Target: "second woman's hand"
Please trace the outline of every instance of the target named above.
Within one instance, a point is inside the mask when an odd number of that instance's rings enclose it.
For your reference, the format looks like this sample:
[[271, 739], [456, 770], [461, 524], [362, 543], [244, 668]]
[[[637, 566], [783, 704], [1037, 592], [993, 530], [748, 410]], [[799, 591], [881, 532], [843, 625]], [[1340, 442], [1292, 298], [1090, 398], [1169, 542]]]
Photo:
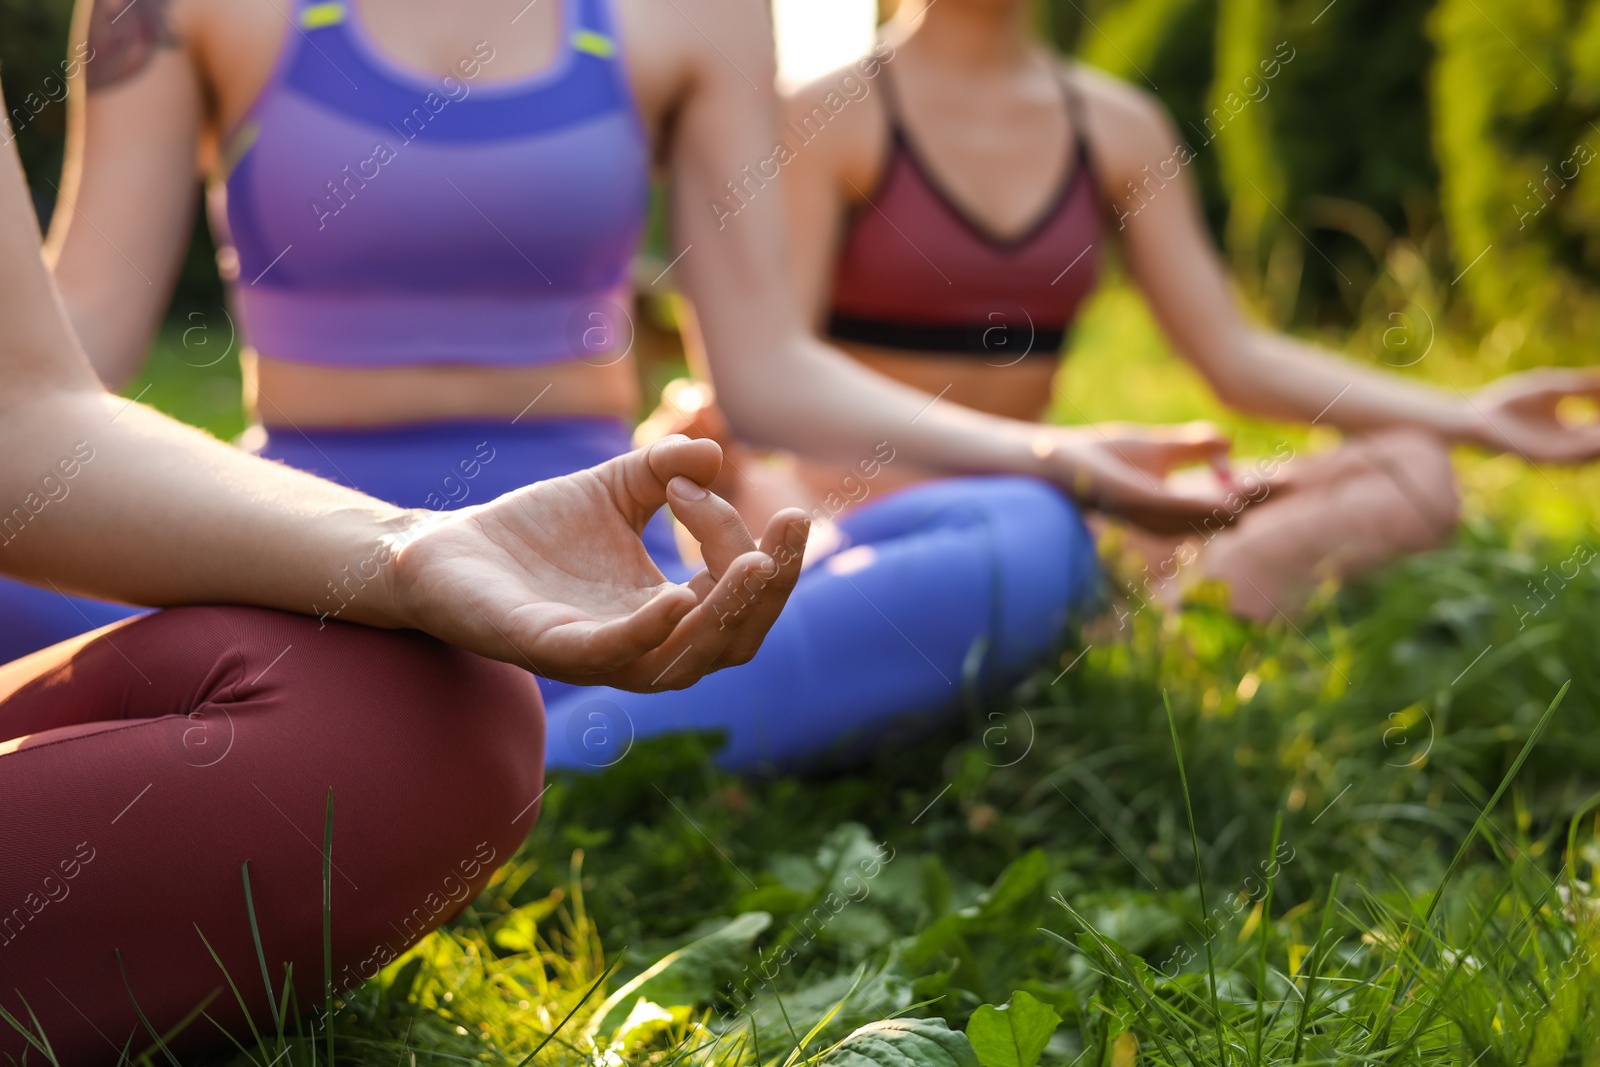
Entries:
[[1570, 400], [1591, 405], [1600, 400], [1600, 374], [1592, 370], [1542, 368], [1504, 376], [1478, 391], [1468, 403], [1478, 425], [1470, 439], [1496, 452], [1512, 452], [1533, 463], [1585, 463], [1600, 457], [1600, 424], [1594, 421], [1570, 422], [1563, 418], [1562, 405]]
[[1223, 482], [1178, 484], [1167, 477], [1178, 468], [1204, 465], [1220, 470], [1226, 462], [1232, 442], [1208, 423], [1191, 423], [1169, 426], [1110, 423], [1085, 426], [1040, 428], [1033, 450], [1042, 463], [1043, 473], [1081, 503], [1157, 533], [1182, 533], [1198, 530], [1203, 521], [1230, 523], [1237, 515], [1237, 496]]
[[[400, 536], [390, 580], [400, 617], [437, 637], [560, 681], [652, 691], [687, 687], [709, 672], [749, 661], [779, 613], [799, 575], [810, 520], [792, 508], [773, 517], [758, 547], [732, 506], [705, 489], [721, 468], [721, 451], [713, 442], [671, 437], [588, 470], [531, 485], [481, 506], [445, 515], [421, 517], [414, 532]], [[668, 582], [647, 554], [639, 536], [646, 522], [665, 503], [701, 545], [707, 567], [684, 586]]]

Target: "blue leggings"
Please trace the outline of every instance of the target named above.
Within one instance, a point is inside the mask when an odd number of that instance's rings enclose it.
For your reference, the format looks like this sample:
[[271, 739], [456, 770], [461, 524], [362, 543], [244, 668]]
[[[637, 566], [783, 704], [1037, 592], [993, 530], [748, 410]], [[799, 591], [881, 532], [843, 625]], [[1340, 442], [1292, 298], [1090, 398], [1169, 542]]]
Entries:
[[[719, 731], [727, 740], [716, 761], [729, 768], [794, 767], [850, 755], [868, 742], [924, 727], [958, 710], [964, 686], [1008, 684], [1039, 663], [1062, 634], [1070, 611], [1091, 599], [1097, 576], [1094, 543], [1072, 504], [1044, 482], [1014, 477], [977, 477], [931, 482], [865, 502], [838, 519], [844, 547], [811, 564], [753, 662], [712, 675], [686, 691], [646, 695], [539, 680], [547, 708], [548, 767], [583, 770], [616, 764], [642, 738], [678, 731]], [[561, 417], [518, 424], [478, 421], [357, 430], [274, 431], [262, 454], [403, 506], [445, 509], [484, 502], [519, 486], [600, 463], [630, 448], [628, 428], [617, 420]], [[647, 550], [670, 580], [688, 578], [664, 512], [644, 531]]]
[[[0, 665], [78, 635], [150, 610], [64, 594], [47, 586], [39, 587], [0, 577]], [[21, 536], [28, 536], [33, 532], [25, 529]]]

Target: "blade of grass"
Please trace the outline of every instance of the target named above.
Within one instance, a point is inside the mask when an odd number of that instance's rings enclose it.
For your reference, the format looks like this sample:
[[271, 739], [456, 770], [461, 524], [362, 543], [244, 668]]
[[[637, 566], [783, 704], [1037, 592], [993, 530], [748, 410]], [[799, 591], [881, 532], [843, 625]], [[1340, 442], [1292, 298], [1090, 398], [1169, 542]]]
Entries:
[[[28, 1043], [39, 1050], [54, 1067], [59, 1067], [59, 1063], [50, 1046], [48, 1039], [40, 1026], [37, 1039], [30, 1028], [25, 1027], [2, 1006], [0, 1006], [0, 1017], [21, 1034]], [[14, 990], [36, 1026], [39, 1022], [19, 990]]]
[[825, 1028], [837, 1015], [859, 986], [865, 975], [866, 969], [864, 965], [857, 969], [856, 975], [849, 990], [812, 1028], [784, 1062], [783, 1067], [791, 1067], [800, 1057], [805, 1049]]
[[1329, 889], [1319, 926], [1319, 934], [1305, 960], [1311, 965], [1307, 978], [1307, 987], [1304, 993], [1296, 1026], [1294, 1048], [1289, 1060], [1290, 1064], [1299, 1063], [1303, 1048], [1318, 976], [1321, 969], [1322, 946], [1329, 930], [1334, 903], [1336, 899], [1341, 876], [1335, 874]]
[[[183, 1032], [189, 1024], [205, 1014], [205, 1009], [222, 994], [222, 989], [214, 989], [187, 1014], [169, 1027], [165, 1034], [157, 1033], [133, 993], [133, 985], [128, 984], [128, 970], [122, 960], [122, 949], [113, 949], [114, 954], [117, 959], [117, 970], [122, 976], [122, 988], [128, 990], [128, 1001], [133, 1004], [133, 1012], [155, 1040], [155, 1045], [174, 1067], [182, 1067], [166, 1043]], [[147, 1050], [138, 1059], [145, 1059], [150, 1054]]]
[[322, 884], [323, 951], [325, 999], [325, 1009], [328, 1019], [324, 1029], [329, 1067], [335, 1067], [334, 1039], [331, 1019], [334, 1011], [332, 926], [331, 917], [331, 854], [333, 845], [334, 803], [333, 791], [330, 786], [327, 795], [324, 838]]
[[174, 1067], [183, 1067], [167, 1047], [161, 1036], [155, 1029], [146, 1016], [133, 993], [126, 972], [125, 966], [119, 949], [114, 949], [114, 954], [124, 986], [138, 1018], [155, 1041], [156, 1045]]
[[1588, 815], [1600, 807], [1600, 793], [1596, 793], [1583, 803], [1569, 820], [1567, 839], [1567, 848], [1564, 866], [1566, 870], [1570, 887], [1575, 887], [1578, 880], [1576, 859], [1577, 851], [1576, 839], [1580, 822]]
[[316, 1063], [316, 1052], [314, 1041], [308, 1042], [293, 982], [293, 965], [292, 961], [285, 964], [284, 1018], [293, 1021], [295, 1030], [295, 1040], [309, 1044], [313, 1065]]
[[44, 1044], [46, 1053], [50, 1058], [52, 1063], [56, 1062], [54, 1054], [44, 1027], [29, 1003], [22, 996], [18, 990], [18, 995], [28, 1013], [31, 1023], [38, 1032], [41, 1040]]
[[402, 1046], [397, 1067], [404, 1067], [406, 1054], [410, 1051], [410, 1042], [411, 1036], [416, 1020], [416, 1015], [409, 1017], [405, 1036], [402, 1040]]
[[[1257, 979], [1257, 1014], [1253, 1065], [1261, 1067], [1266, 1014], [1265, 1003], [1268, 946], [1270, 939], [1269, 935], [1272, 923], [1271, 910], [1276, 878], [1280, 868], [1275, 864], [1268, 878], [1266, 891], [1262, 904], [1262, 910], [1259, 928], [1260, 946]], [[1276, 858], [1281, 837], [1283, 810], [1279, 808], [1275, 817], [1271, 850], [1269, 854]]]
[[[783, 1018], [791, 1040], [798, 1044], [800, 1040], [799, 1034], [795, 1030], [792, 1022], [783, 1003], [782, 995], [774, 989], [774, 998], [779, 1011]], [[754, 1026], [754, 1017], [752, 1013], [752, 1026]]]
[[620, 965], [626, 951], [625, 947], [614, 960], [589, 988], [578, 1002], [546, 1037], [529, 1053], [517, 1063], [516, 1067], [526, 1067], [557, 1035]]
[[[1179, 738], [1168, 692], [1163, 689], [1163, 700], [1177, 762], [1194, 855], [1195, 874], [1199, 893], [1202, 913], [1209, 921], [1210, 911], [1208, 905], [1199, 843], [1185, 767]], [[1225, 1039], [1216, 979], [1213, 938], [1207, 935], [1205, 942], [1208, 982], [1219, 1058], [1224, 1067], [1230, 1066], [1229, 1050]]]
[[[1159, 1018], [1170, 1023], [1166, 1015], [1175, 1009], [1149, 994], [1116, 952], [1087, 920], [1060, 895], [1053, 898], [1089, 935], [1104, 954], [1122, 974], [1124, 982], [1137, 993], [1141, 1003], [1130, 1001], [1151, 1032], [1168, 1063], [1176, 1063], [1161, 1034], [1161, 1029], [1152, 1023], [1145, 1013], [1146, 1006]], [[1075, 951], [1082, 951], [1077, 945], [1051, 930], [1043, 929], [1043, 933]], [[1203, 1067], [1186, 1043], [1178, 1046], [1193, 1067]]]
[[1572, 683], [1569, 678], [1548, 706], [1497, 789], [1481, 810], [1473, 826], [1456, 852], [1431, 900], [1423, 919], [1424, 925], [1429, 924], [1442, 900], [1444, 892], [1488, 816], [1501, 799], [1541, 736], [1553, 715], [1562, 702]]
[[[201, 1012], [201, 1017], [212, 1024], [234, 1047], [254, 1065], [259, 1063], [253, 1053], [217, 1020], [205, 1012]], [[258, 1048], [261, 1042], [257, 1041]], [[270, 1063], [265, 1067], [271, 1067]]]
[[244, 860], [241, 871], [249, 924], [269, 1006], [272, 1010], [276, 1032], [281, 1044], [283, 1036], [283, 1019], [279, 1011], [264, 952], [254, 904], [249, 874], [249, 860]]
[[[293, 993], [293, 963], [285, 963], [285, 975], [278, 1015], [281, 1021], [289, 1018], [289, 1009]], [[277, 1033], [280, 1051], [287, 1047], [287, 1034], [281, 1022]], [[298, 1020], [296, 1024], [298, 1030]]]
[[[195, 929], [211, 957], [217, 965], [245, 1016], [252, 1035], [257, 1045], [264, 1048], [265, 1044], [255, 1024], [253, 1016], [231, 975], [197, 923]], [[220, 1025], [217, 1028], [226, 1034]], [[255, 1057], [251, 1057], [253, 1063]]]

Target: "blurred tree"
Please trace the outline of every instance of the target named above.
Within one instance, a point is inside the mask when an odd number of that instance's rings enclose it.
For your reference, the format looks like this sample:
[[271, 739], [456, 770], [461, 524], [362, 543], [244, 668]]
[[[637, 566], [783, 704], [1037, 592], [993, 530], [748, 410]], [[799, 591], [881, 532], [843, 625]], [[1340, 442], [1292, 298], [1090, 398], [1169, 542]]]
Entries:
[[1480, 328], [1488, 332], [1485, 357], [1508, 362], [1525, 343], [1534, 342], [1524, 361], [1588, 362], [1590, 340], [1600, 323], [1594, 286], [1600, 279], [1600, 133], [1600, 5], [1559, 0], [1439, 0], [1428, 25], [1440, 55], [1432, 75], [1433, 145], [1440, 163], [1443, 211], [1451, 231], [1455, 264]]
[[[55, 207], [64, 151], [67, 111], [61, 77], [70, 59], [68, 45], [73, 0], [0, 0], [0, 74], [16, 146], [27, 174], [42, 227], [47, 227]], [[224, 300], [215, 262], [215, 248], [197, 199], [197, 219], [194, 236], [175, 288], [172, 308], [217, 307]]]
[[[3, 85], [15, 141], [35, 195], [35, 204], [46, 217], [56, 195], [44, 178], [57, 182], [60, 170], [65, 133], [66, 107], [57, 100], [50, 100], [52, 77], [59, 80], [66, 55], [71, 0], [0, 0], [0, 81]], [[31, 95], [35, 101], [50, 101], [35, 114], [25, 102]]]
[[1286, 199], [1286, 182], [1271, 119], [1273, 84], [1296, 55], [1295, 48], [1278, 46], [1278, 12], [1275, 0], [1221, 0], [1217, 15], [1215, 75], [1196, 149], [1206, 151], [1214, 144], [1221, 161], [1223, 179], [1229, 201], [1225, 242], [1241, 280], [1258, 283], [1263, 241], [1274, 236], [1266, 297], [1278, 321], [1286, 320], [1292, 313], [1304, 256], [1303, 242], [1291, 240], [1278, 224]]
[[[1217, 16], [1217, 0], [1041, 0], [1038, 19], [1044, 34], [1059, 48], [1086, 63], [1156, 93], [1173, 117], [1182, 136], [1193, 141], [1205, 115], [1207, 94], [1214, 79], [1214, 27]], [[1217, 158], [1201, 156], [1192, 167], [1200, 186], [1208, 223], [1219, 234], [1226, 220], [1227, 204]]]
[[1420, 242], [1430, 235], [1437, 217], [1436, 194], [1438, 176], [1431, 149], [1428, 77], [1434, 54], [1425, 27], [1432, 0], [1296, 0], [1284, 4], [1280, 32], [1298, 54], [1285, 68], [1273, 94], [1274, 131], [1287, 181], [1286, 198], [1297, 208], [1296, 219], [1329, 258], [1309, 253], [1298, 305], [1301, 319], [1347, 322], [1361, 307], [1374, 270], [1385, 270], [1385, 247], [1397, 232]]
[[1425, 27], [1432, 0], [1179, 0], [1038, 0], [1041, 30], [1063, 51], [1156, 93], [1197, 155], [1191, 170], [1199, 184], [1208, 221], [1242, 280], [1277, 318], [1348, 325], [1360, 310], [1391, 235], [1429, 225], [1438, 179], [1429, 144], [1428, 74], [1433, 52]]

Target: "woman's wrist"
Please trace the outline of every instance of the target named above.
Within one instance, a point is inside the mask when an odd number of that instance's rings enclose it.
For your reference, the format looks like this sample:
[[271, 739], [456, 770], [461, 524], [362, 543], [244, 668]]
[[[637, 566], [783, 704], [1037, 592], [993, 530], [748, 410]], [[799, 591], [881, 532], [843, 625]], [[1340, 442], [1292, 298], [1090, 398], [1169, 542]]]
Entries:
[[338, 575], [321, 591], [322, 595], [313, 605], [313, 612], [320, 618], [336, 617], [343, 620], [386, 629], [425, 629], [413, 593], [416, 584], [404, 562], [404, 548], [448, 517], [426, 509], [395, 509], [383, 516], [363, 516], [359, 528], [353, 532], [350, 546], [339, 554], [356, 562], [341, 564]]
[[1488, 416], [1469, 394], [1462, 393], [1453, 401], [1452, 409], [1440, 428], [1441, 434], [1452, 443], [1473, 446], [1496, 452], [1503, 451], [1505, 447], [1504, 437], [1497, 432]]
[[1010, 424], [1003, 427], [1000, 432], [999, 467], [1002, 472], [1030, 476], [1056, 482], [1060, 480], [1060, 444], [1064, 436], [1071, 432], [1070, 428], [1047, 426], [1007, 420]]

